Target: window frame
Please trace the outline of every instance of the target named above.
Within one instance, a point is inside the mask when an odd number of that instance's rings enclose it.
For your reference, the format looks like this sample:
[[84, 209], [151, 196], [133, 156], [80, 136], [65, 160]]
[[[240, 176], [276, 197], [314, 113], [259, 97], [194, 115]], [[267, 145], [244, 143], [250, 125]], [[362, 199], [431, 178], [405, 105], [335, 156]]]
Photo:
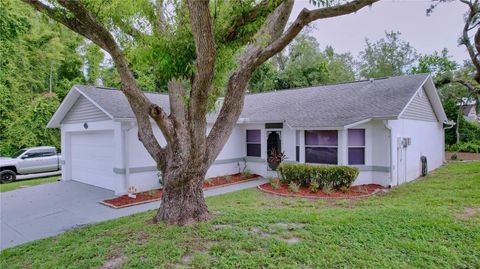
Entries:
[[[364, 128], [352, 128], [347, 130], [347, 139], [346, 143], [347, 147], [347, 161], [348, 165], [365, 165], [366, 163], [366, 129]], [[348, 140], [349, 132], [351, 130], [363, 130], [363, 146], [350, 146], [349, 143], [349, 138]], [[358, 148], [363, 149], [363, 164], [351, 164], [350, 161], [350, 151], [351, 147], [353, 149]]]
[[[261, 146], [261, 129], [246, 129], [245, 134], [246, 135], [245, 138], [246, 139], [245, 142], [246, 142], [245, 146], [246, 152], [245, 156], [250, 157], [254, 157], [261, 158], [262, 153]], [[260, 132], [260, 141], [256, 142], [249, 142], [248, 139], [248, 132], [250, 131], [256, 131]], [[255, 145], [259, 145], [260, 147], [260, 149], [259, 156], [249, 155], [248, 152], [248, 145], [251, 145], [249, 144]]]
[[[338, 130], [304, 130], [304, 147], [305, 163], [313, 164], [330, 165], [338, 165], [339, 163], [339, 138], [339, 134]], [[307, 160], [307, 148], [332, 148], [336, 149], [336, 163], [308, 162]], [[307, 132], [321, 132], [323, 131], [334, 131], [336, 134], [336, 144], [335, 146], [331, 145], [311, 145], [306, 143], [307, 139], [306, 138]]]

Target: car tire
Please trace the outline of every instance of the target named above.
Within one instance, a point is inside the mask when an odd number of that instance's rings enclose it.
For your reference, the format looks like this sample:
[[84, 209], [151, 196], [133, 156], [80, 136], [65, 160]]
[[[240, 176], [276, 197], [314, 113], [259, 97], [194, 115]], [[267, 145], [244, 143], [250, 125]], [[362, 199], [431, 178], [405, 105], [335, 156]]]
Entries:
[[12, 182], [16, 180], [16, 173], [14, 171], [10, 170], [2, 170], [4, 171], [0, 171], [0, 183], [7, 183]]

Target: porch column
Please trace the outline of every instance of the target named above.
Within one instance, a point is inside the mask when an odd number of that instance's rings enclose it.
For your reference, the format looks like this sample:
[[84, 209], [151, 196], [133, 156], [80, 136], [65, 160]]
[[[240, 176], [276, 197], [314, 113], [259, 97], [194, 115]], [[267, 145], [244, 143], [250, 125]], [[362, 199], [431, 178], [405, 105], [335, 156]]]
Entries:
[[338, 133], [338, 164], [341, 165], [348, 165], [348, 129], [343, 129], [345, 130], [339, 130]]
[[299, 133], [299, 162], [301, 163], [305, 163], [305, 132], [304, 130], [300, 130]]

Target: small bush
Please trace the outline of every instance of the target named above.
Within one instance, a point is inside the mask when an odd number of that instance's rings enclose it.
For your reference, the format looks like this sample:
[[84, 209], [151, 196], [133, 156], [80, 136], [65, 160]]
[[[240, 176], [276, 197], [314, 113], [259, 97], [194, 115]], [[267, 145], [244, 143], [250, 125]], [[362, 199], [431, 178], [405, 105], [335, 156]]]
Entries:
[[252, 175], [251, 171], [247, 169], [247, 170], [244, 171], [242, 175], [246, 178], [251, 176]]
[[322, 192], [326, 193], [327, 194], [331, 193], [332, 191], [332, 187], [331, 183], [328, 183], [322, 186]]
[[318, 191], [319, 187], [320, 187], [318, 182], [316, 181], [311, 181], [310, 184], [310, 190], [312, 193], [316, 193]]
[[277, 178], [269, 177], [268, 179], [273, 189], [279, 189], [280, 187], [280, 180]]
[[223, 178], [228, 182], [232, 181], [232, 176], [228, 175]]
[[323, 186], [328, 185], [335, 189], [339, 189], [346, 186], [348, 189], [357, 177], [359, 172], [357, 168], [346, 166], [328, 166], [304, 164], [283, 163], [279, 166], [279, 170], [282, 176], [282, 182], [289, 184], [294, 181], [298, 186], [309, 187], [311, 182], [315, 180], [323, 190]]
[[299, 191], [300, 186], [296, 183], [292, 181], [292, 182], [289, 183], [288, 188], [289, 192], [296, 193]]
[[480, 141], [469, 141], [471, 142], [467, 142], [450, 145], [446, 145], [446, 150], [452, 152], [463, 152], [476, 153], [480, 153]]
[[347, 193], [349, 191], [349, 187], [343, 186], [341, 188], [340, 186], [340, 191], [344, 193]]

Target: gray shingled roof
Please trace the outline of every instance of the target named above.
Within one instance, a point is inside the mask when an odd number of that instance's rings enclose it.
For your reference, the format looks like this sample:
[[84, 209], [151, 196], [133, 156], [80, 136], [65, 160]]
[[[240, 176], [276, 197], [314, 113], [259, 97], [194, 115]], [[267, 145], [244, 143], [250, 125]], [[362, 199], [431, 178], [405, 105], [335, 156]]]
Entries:
[[[314, 87], [297, 89], [282, 90], [271, 92], [246, 95], [244, 108], [240, 118], [246, 122], [285, 122], [289, 125], [296, 128], [309, 127], [341, 127], [370, 118], [391, 118], [399, 116], [414, 94], [422, 85], [427, 78], [427, 73], [417, 75], [409, 75], [379, 79]], [[126, 98], [121, 91], [112, 89], [98, 88], [91, 86], [75, 86], [115, 118], [134, 118], [133, 112], [129, 106]], [[150, 100], [169, 111], [168, 96], [164, 94], [146, 93]]]

